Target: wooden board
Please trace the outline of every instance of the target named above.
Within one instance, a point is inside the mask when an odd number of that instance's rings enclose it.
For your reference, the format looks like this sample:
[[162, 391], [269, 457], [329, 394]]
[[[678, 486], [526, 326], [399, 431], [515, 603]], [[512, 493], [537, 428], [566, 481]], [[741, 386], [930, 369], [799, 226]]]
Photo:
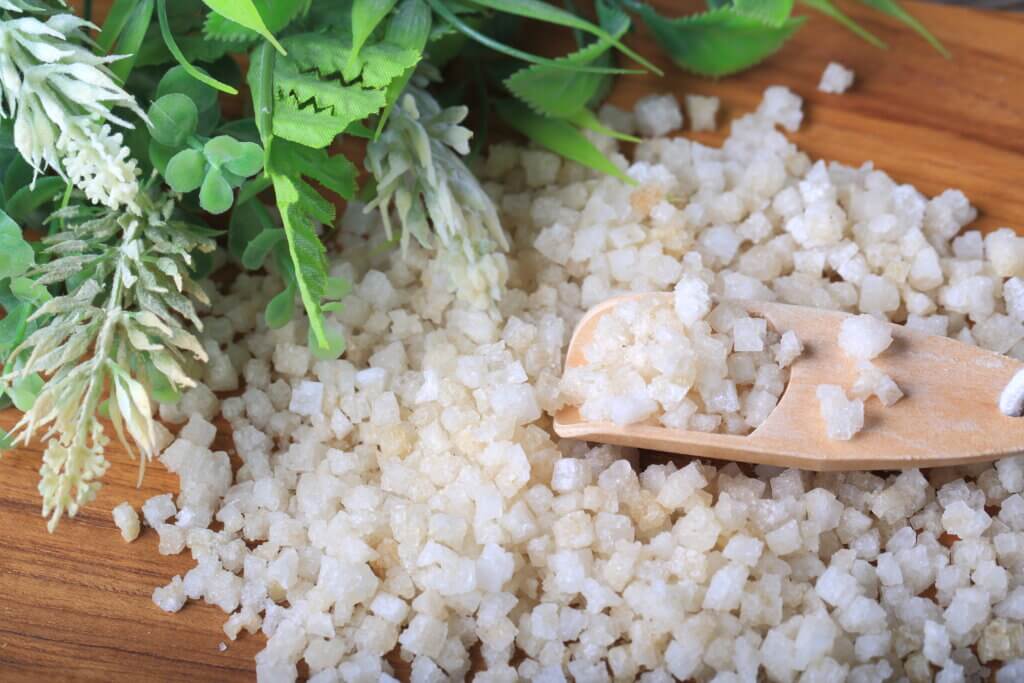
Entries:
[[[1024, 17], [963, 9], [906, 3], [952, 50], [956, 59], [947, 62], [913, 34], [878, 15], [850, 7], [852, 15], [892, 45], [890, 51], [877, 51], [827, 20], [814, 15], [795, 40], [764, 65], [738, 77], [715, 83], [684, 76], [657, 56], [668, 76], [620, 79], [612, 101], [625, 105], [647, 92], [706, 93], [722, 97], [726, 118], [752, 109], [766, 86], [781, 82], [807, 98], [807, 127], [794, 138], [813, 155], [857, 164], [869, 159], [901, 180], [932, 193], [950, 186], [962, 187], [984, 212], [978, 224], [986, 229], [1006, 224], [1024, 226], [1024, 54]], [[110, 509], [125, 499], [138, 507], [147, 497], [176, 489], [176, 478], [154, 463], [141, 488], [135, 488], [136, 469], [121, 450], [111, 445], [109, 457], [113, 464], [100, 497], [74, 520], [64, 520], [55, 536], [46, 533], [36, 490], [41, 447], [34, 445], [7, 455], [0, 469], [0, 681], [24, 681], [41, 679], [111, 681], [228, 681], [253, 679], [253, 656], [262, 646], [262, 637], [243, 637], [231, 644], [220, 630], [225, 615], [206, 605], [190, 605], [177, 615], [163, 614], [150, 601], [152, 590], [193, 565], [188, 555], [168, 558], [158, 555], [155, 532], [147, 531], [133, 544], [123, 544], [111, 521]], [[815, 88], [825, 63], [836, 59], [857, 70], [858, 84], [844, 96], [821, 95]], [[11, 427], [17, 415], [0, 413], [0, 426]], [[722, 133], [700, 136], [709, 143], [722, 139]], [[222, 434], [220, 448], [230, 448], [229, 438]], [[661, 7], [679, 7], [670, 0], [660, 0]], [[217, 650], [221, 641], [230, 643], [226, 652]]]

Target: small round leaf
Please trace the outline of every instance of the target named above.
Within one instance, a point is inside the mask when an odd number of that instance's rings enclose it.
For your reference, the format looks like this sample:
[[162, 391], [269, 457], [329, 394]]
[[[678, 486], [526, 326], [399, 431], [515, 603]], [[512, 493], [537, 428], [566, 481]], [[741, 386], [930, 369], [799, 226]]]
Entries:
[[200, 151], [192, 149], [186, 149], [175, 155], [167, 164], [165, 175], [167, 182], [174, 191], [181, 193], [187, 193], [197, 189], [202, 185], [206, 166], [205, 158]]
[[249, 142], [240, 142], [238, 153], [236, 157], [226, 162], [225, 167], [233, 173], [243, 177], [249, 177], [254, 175], [262, 169], [264, 154], [263, 149], [260, 145]]
[[204, 145], [204, 153], [209, 161], [216, 167], [224, 165], [239, 156], [241, 150], [242, 144], [232, 137], [226, 135], [222, 135], [211, 139]]
[[163, 96], [157, 100], [151, 105], [148, 113], [152, 124], [151, 128], [153, 139], [163, 145], [175, 148], [181, 147], [195, 132], [198, 121], [198, 110], [194, 102], [185, 95], [176, 93]]
[[[158, 84], [156, 94], [157, 98], [174, 93], [186, 95], [195, 103], [199, 111], [204, 112], [216, 106], [218, 102], [218, 96], [216, 90], [192, 77], [182, 66], [178, 65], [167, 71]], [[204, 74], [205, 70], [200, 67], [195, 67]]]
[[218, 169], [214, 168], [209, 171], [201, 186], [199, 198], [202, 209], [213, 214], [220, 214], [229, 210], [233, 202], [233, 193], [229, 183], [225, 179]]

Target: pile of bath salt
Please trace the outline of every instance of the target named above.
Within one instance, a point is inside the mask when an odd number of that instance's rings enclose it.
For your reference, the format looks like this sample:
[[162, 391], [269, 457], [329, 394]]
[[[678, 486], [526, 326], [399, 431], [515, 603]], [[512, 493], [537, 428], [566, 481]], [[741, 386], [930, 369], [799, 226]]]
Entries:
[[[686, 273], [705, 270], [714, 297], [775, 300], [871, 314], [1019, 356], [1024, 348], [1024, 242], [1009, 232], [956, 234], [975, 215], [964, 196], [953, 190], [931, 199], [873, 169], [812, 162], [775, 128], [797, 129], [801, 100], [783, 88], [772, 88], [756, 113], [734, 121], [730, 138], [717, 150], [682, 139], [646, 139], [628, 161], [608, 138], [593, 138], [638, 184], [594, 175], [541, 150], [493, 146], [481, 168], [512, 240], [507, 291], [495, 310], [478, 310], [452, 295], [443, 266], [414, 244], [406, 256], [377, 247], [383, 235], [377, 219], [352, 207], [340, 231], [331, 273], [355, 283], [343, 309], [328, 316], [350, 345], [341, 361], [312, 358], [303, 321], [268, 330], [260, 309], [278, 286], [271, 278], [240, 277], [207, 313], [207, 349], [217, 361], [206, 382], [160, 410], [163, 420], [188, 424], [162, 457], [182, 477], [180, 495], [149, 502], [142, 515], [157, 528], [164, 553], [188, 547], [197, 565], [153, 594], [160, 607], [174, 612], [188, 600], [205, 600], [227, 612], [226, 636], [261, 632], [267, 641], [256, 662], [259, 681], [292, 681], [302, 669], [313, 681], [460, 680], [476, 669], [478, 681], [883, 681], [1023, 680], [1024, 674], [1024, 457], [1008, 458], [993, 465], [882, 475], [863, 472], [819, 474], [682, 461], [644, 466], [630, 450], [555, 439], [549, 421], [565, 400], [559, 386], [568, 334], [587, 308], [615, 294], [672, 289]], [[214, 450], [211, 421], [218, 413], [229, 423], [240, 467], [232, 474], [228, 454]], [[245, 387], [222, 402], [207, 385]]]
[[[780, 335], [761, 317], [750, 316], [737, 304], [724, 301], [713, 307], [708, 284], [697, 272], [684, 276], [675, 287], [673, 297], [646, 297], [623, 301], [598, 320], [591, 338], [583, 349], [585, 364], [565, 370], [561, 391], [571, 404], [580, 406], [580, 415], [588, 421], [611, 421], [620, 425], [644, 422], [673, 429], [746, 434], [760, 425], [774, 409], [788, 381], [788, 367], [802, 351], [802, 345], [793, 331]], [[713, 281], [713, 274], [705, 270], [706, 278]]]

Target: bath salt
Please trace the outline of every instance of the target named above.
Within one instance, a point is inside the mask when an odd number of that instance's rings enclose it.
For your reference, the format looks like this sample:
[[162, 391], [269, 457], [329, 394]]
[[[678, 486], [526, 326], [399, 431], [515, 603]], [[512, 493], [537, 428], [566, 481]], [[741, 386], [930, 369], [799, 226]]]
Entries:
[[[269, 330], [261, 312], [282, 284], [269, 274], [240, 274], [225, 293], [212, 293], [208, 316], [243, 320], [232, 361], [247, 379], [242, 395], [219, 400], [211, 383], [160, 414], [182, 425], [198, 414], [187, 436], [167, 443], [159, 460], [181, 477], [181, 495], [148, 501], [142, 511], [165, 553], [188, 551], [196, 566], [153, 592], [154, 603], [170, 612], [203, 600], [226, 613], [223, 639], [258, 637], [257, 680], [369, 681], [416, 680], [674, 680], [753, 681], [1020, 680], [1023, 638], [1024, 460], [906, 472], [808, 472], [694, 459], [662, 459], [615, 446], [595, 446], [554, 436], [550, 418], [575, 397], [594, 400], [593, 408], [677, 428], [744, 433], [772, 412], [803, 347], [796, 335], [756, 323], [735, 297], [865, 314], [969, 341], [1004, 345], [1015, 335], [1017, 243], [1003, 233], [991, 242], [1014, 252], [991, 259], [981, 235], [965, 228], [976, 215], [963, 193], [951, 190], [931, 198], [874, 167], [815, 162], [783, 136], [804, 118], [800, 98], [786, 88], [771, 88], [757, 111], [733, 121], [729, 140], [720, 149], [677, 138], [648, 138], [628, 151], [609, 138], [591, 137], [638, 185], [598, 175], [547, 152], [495, 144], [480, 163], [513, 247], [507, 252], [508, 284], [499, 303], [488, 308], [452, 295], [449, 264], [413, 240], [405, 251], [384, 248], [380, 216], [351, 209], [331, 237], [330, 272], [354, 285], [342, 308], [324, 315], [343, 331], [348, 345], [342, 360], [319, 360], [308, 348], [308, 324], [301, 313], [285, 327]], [[614, 295], [657, 291], [665, 298], [657, 309], [618, 308], [588, 361], [617, 368], [563, 386], [565, 348], [585, 310]], [[825, 391], [843, 431], [854, 432], [859, 403], [849, 386]], [[863, 361], [880, 373], [894, 352], [857, 334], [856, 349], [877, 349], [874, 359], [849, 358], [851, 377]], [[218, 408], [236, 445], [231, 458], [205, 441]], [[671, 124], [671, 101], [646, 111], [644, 125]], [[601, 118], [627, 131], [641, 116], [607, 109]], [[888, 395], [871, 372], [869, 402]]]
[[860, 360], [868, 361], [876, 357], [883, 352], [892, 344], [893, 338], [889, 324], [871, 315], [864, 314], [844, 319], [840, 326], [838, 341], [841, 349], [850, 357]]
[[822, 74], [818, 89], [823, 92], [833, 94], [841, 94], [845, 92], [850, 88], [854, 81], [855, 75], [853, 71], [848, 69], [840, 63], [834, 62], [830, 62], [826, 67]]
[[777, 362], [772, 347], [782, 348], [782, 337], [761, 318], [749, 316], [735, 304], [723, 302], [714, 307], [704, 281], [686, 276], [676, 286], [673, 296], [641, 298], [621, 304], [599, 319], [589, 344], [583, 349], [588, 363], [566, 370], [560, 386], [569, 403], [579, 406], [581, 417], [591, 421], [609, 421], [619, 425], [641, 423], [659, 424], [668, 428], [746, 434], [761, 424], [771, 414], [785, 388], [793, 355], [802, 347], [792, 331], [786, 339], [785, 368]]
[[135, 509], [127, 502], [122, 502], [113, 508], [112, 515], [115, 524], [119, 530], [122, 537], [125, 542], [132, 542], [138, 537], [140, 529], [140, 524], [139, 517]]
[[856, 399], [848, 399], [842, 387], [835, 385], [819, 385], [816, 390], [821, 415], [825, 423], [825, 428], [828, 438], [835, 440], [850, 440], [864, 427], [864, 406], [863, 401]]
[[690, 122], [690, 129], [694, 131], [711, 131], [716, 129], [716, 120], [721, 101], [717, 97], [687, 94], [685, 98], [686, 117]]

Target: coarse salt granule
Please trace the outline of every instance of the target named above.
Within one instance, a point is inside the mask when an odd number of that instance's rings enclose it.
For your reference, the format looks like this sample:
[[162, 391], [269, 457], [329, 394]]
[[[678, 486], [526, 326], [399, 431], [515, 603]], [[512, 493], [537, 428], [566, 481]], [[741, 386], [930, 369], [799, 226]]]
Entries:
[[892, 332], [889, 324], [871, 315], [864, 314], [844, 319], [840, 326], [838, 341], [841, 349], [852, 358], [867, 361], [877, 357], [891, 345], [893, 341]]
[[836, 385], [819, 385], [816, 390], [820, 411], [825, 422], [827, 437], [834, 440], [849, 440], [864, 427], [864, 406], [863, 401], [855, 399], [851, 400], [847, 398], [843, 388]]
[[682, 127], [683, 123], [683, 116], [677, 99], [671, 94], [651, 95], [640, 98], [636, 103], [634, 110], [637, 129], [645, 137], [652, 138], [661, 137]]
[[822, 74], [818, 89], [823, 92], [833, 94], [841, 94], [845, 92], [850, 88], [854, 81], [855, 75], [853, 71], [848, 69], [841, 64], [836, 62], [830, 62], [826, 67]]
[[119, 530], [124, 541], [129, 542], [133, 541], [138, 537], [140, 529], [140, 521], [137, 513], [130, 503], [126, 502], [122, 502], [113, 508], [112, 515], [115, 524]]
[[716, 129], [717, 125], [716, 120], [721, 101], [717, 97], [689, 94], [684, 97], [686, 112], [686, 116], [690, 122], [690, 129], [694, 131], [711, 131]]

